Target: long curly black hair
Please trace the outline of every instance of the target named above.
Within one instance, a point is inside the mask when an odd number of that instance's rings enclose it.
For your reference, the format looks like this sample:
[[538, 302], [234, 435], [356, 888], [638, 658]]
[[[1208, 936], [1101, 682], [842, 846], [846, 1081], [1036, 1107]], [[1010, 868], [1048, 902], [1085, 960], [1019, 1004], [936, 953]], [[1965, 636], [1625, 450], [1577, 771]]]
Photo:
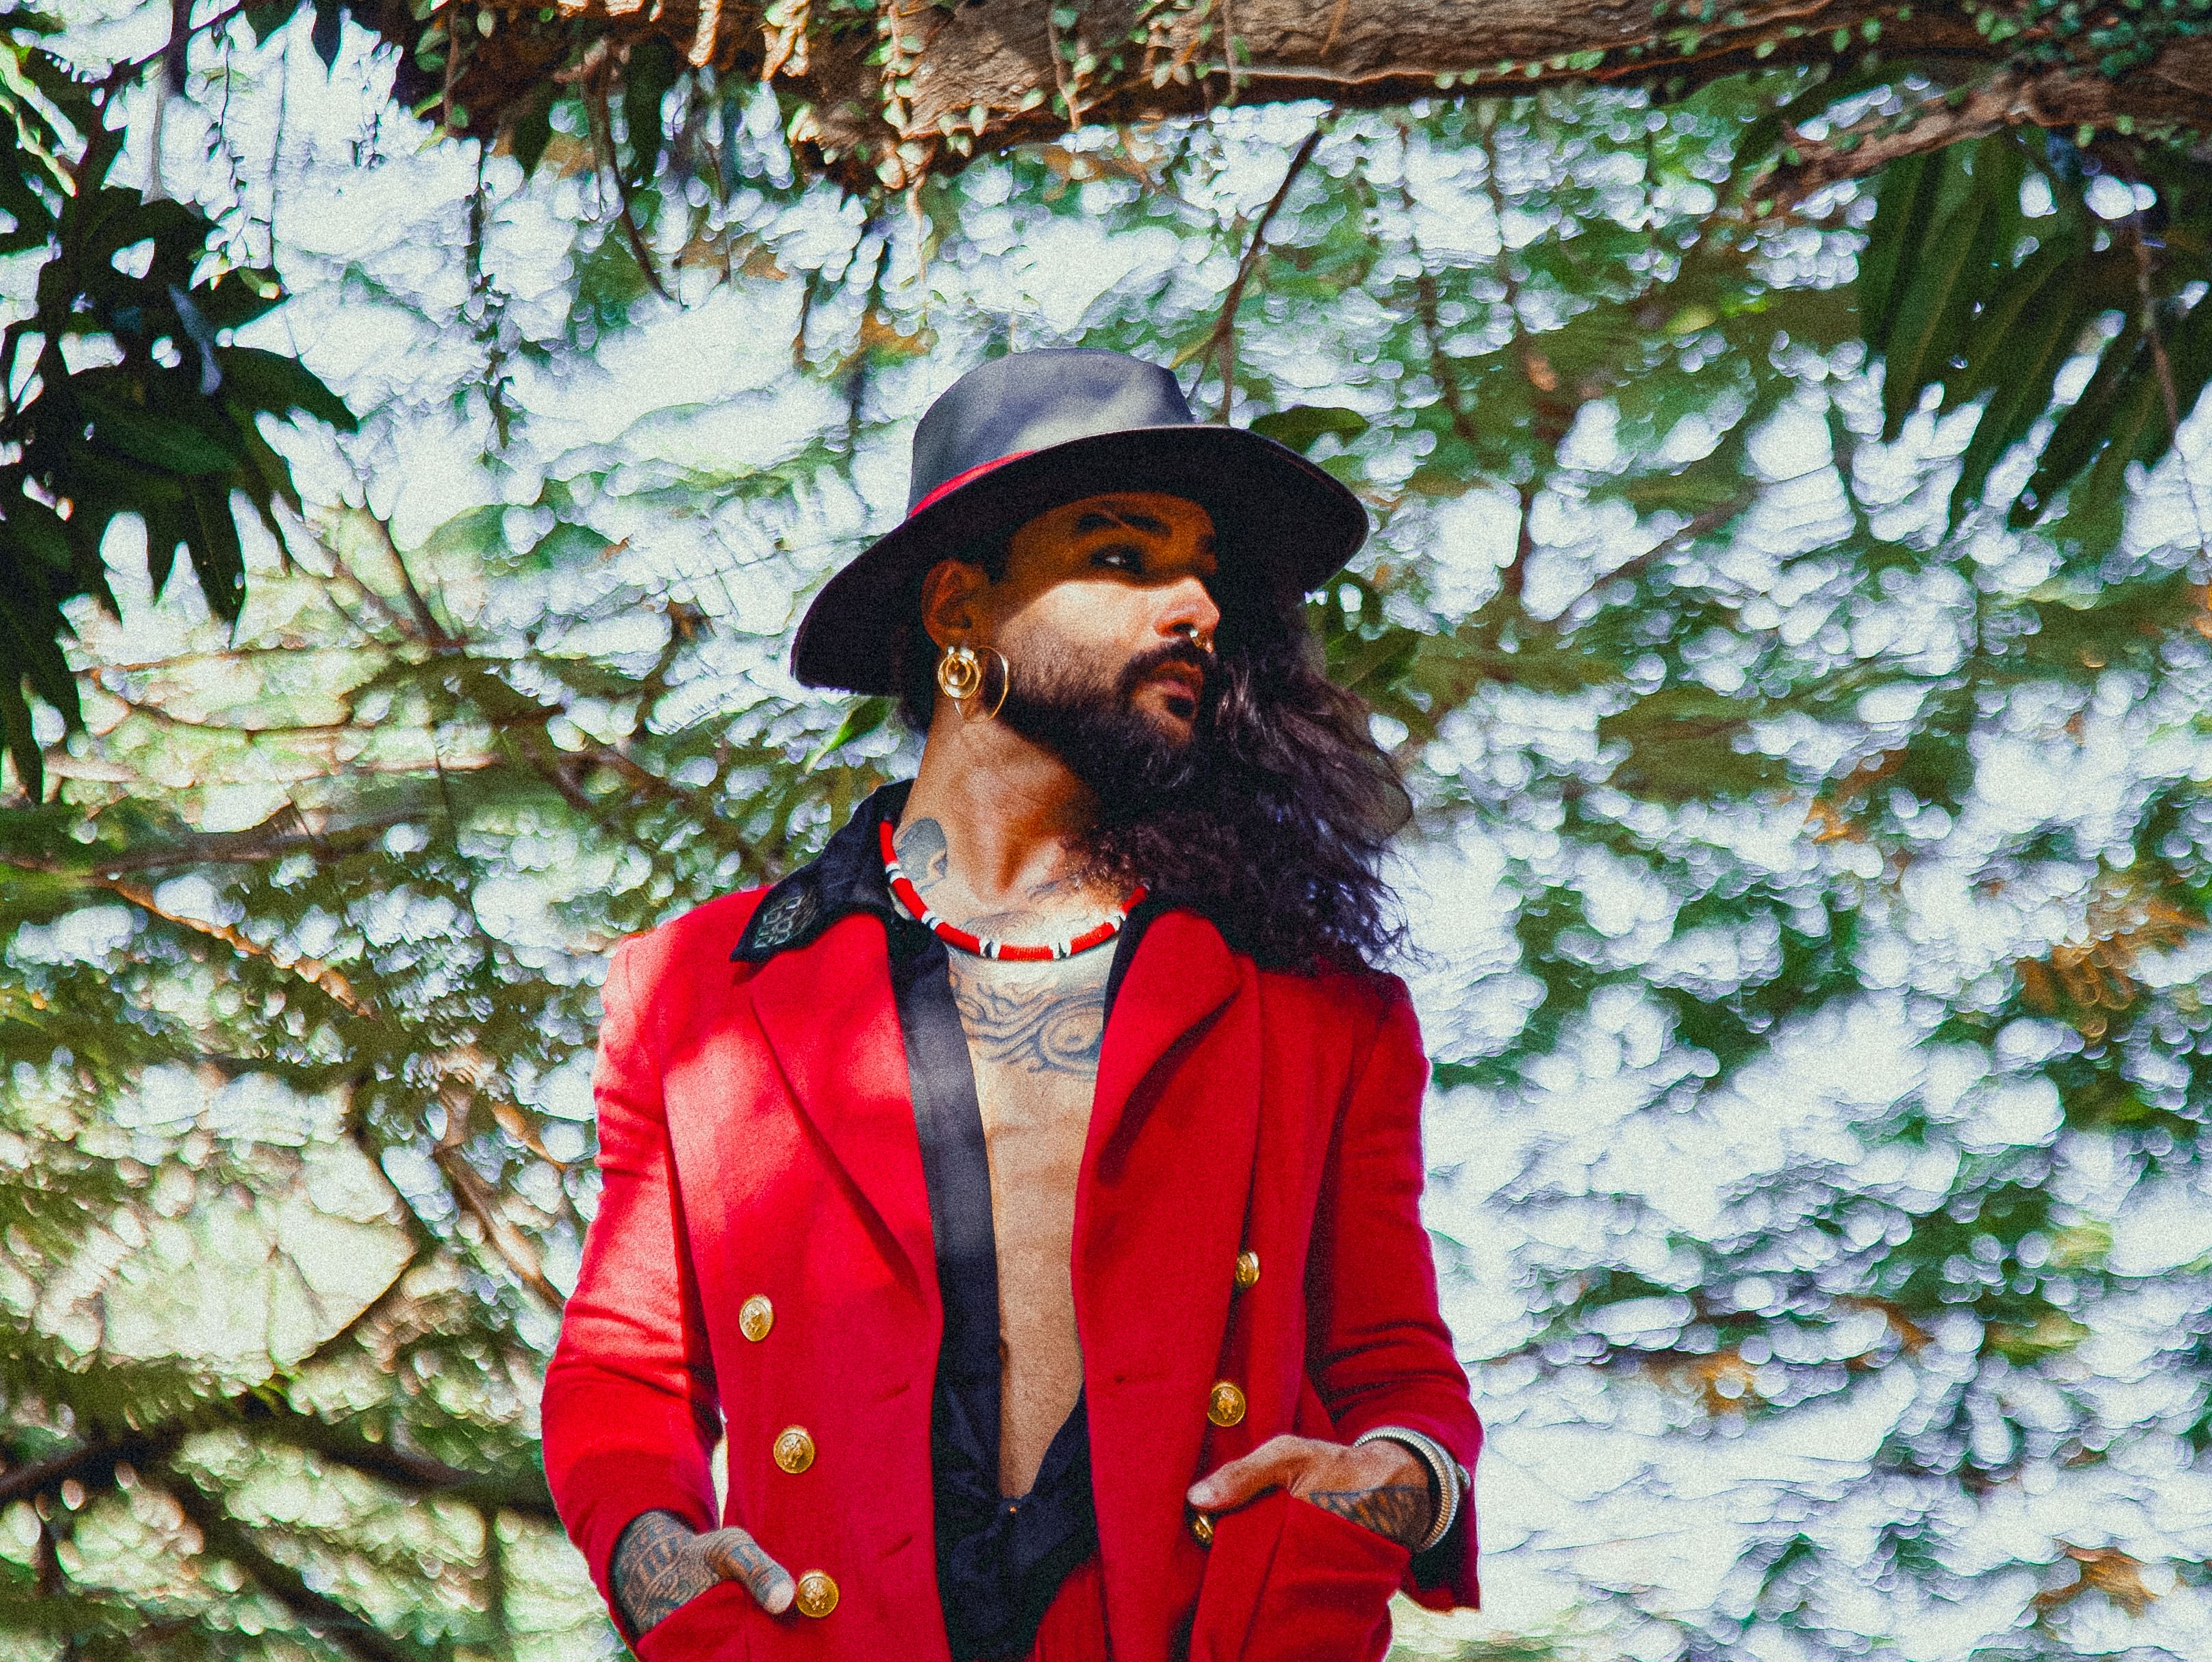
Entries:
[[[1143, 883], [1162, 901], [1190, 906], [1212, 919], [1232, 945], [1265, 967], [1304, 972], [1379, 966], [1405, 946], [1403, 918], [1379, 868], [1389, 841], [1411, 819], [1411, 802], [1394, 760], [1372, 737], [1365, 703], [1329, 681], [1299, 597], [1258, 593], [1225, 581], [1214, 588], [1223, 612], [1194, 737], [1188, 745], [1141, 766], [1116, 789], [1100, 791], [1103, 816], [1085, 841], [1087, 874], [1126, 887]], [[907, 636], [901, 710], [908, 725], [925, 732], [931, 714], [933, 655], [918, 625]], [[1165, 658], [1190, 650], [1170, 646], [1130, 666], [1125, 686]]]

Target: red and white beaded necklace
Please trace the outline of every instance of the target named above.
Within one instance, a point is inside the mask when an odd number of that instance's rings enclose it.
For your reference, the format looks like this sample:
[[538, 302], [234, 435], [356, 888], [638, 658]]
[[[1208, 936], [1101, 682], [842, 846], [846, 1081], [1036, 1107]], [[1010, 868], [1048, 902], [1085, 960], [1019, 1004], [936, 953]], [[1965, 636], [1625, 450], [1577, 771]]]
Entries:
[[1114, 913], [1086, 931], [1058, 943], [1037, 945], [1012, 945], [959, 928], [933, 913], [902, 868], [895, 852], [893, 823], [886, 817], [879, 825], [881, 850], [890, 888], [902, 908], [950, 945], [974, 955], [1008, 961], [1049, 961], [1065, 959], [1107, 943], [1119, 934], [1130, 912], [1145, 900], [1147, 890], [1139, 885]]

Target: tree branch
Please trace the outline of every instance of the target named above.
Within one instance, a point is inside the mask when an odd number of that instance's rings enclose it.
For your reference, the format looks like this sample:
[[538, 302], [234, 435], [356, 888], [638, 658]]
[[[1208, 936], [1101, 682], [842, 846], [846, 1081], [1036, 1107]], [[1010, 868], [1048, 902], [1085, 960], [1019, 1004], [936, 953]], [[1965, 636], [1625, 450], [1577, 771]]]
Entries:
[[356, 1471], [403, 1490], [418, 1494], [443, 1494], [476, 1504], [552, 1523], [559, 1520], [541, 1471], [534, 1469], [514, 1476], [479, 1473], [447, 1465], [431, 1457], [387, 1443], [372, 1442], [344, 1428], [282, 1404], [253, 1396], [244, 1399], [246, 1420], [258, 1435], [266, 1435], [325, 1461]]
[[376, 1015], [373, 1005], [355, 991], [346, 978], [313, 958], [301, 958], [287, 962], [228, 925], [170, 912], [161, 906], [151, 890], [126, 879], [92, 874], [90, 883], [173, 926], [222, 942], [240, 955], [264, 961], [318, 988], [351, 1015], [371, 1019]]
[[1310, 161], [1329, 124], [1330, 117], [1325, 114], [1293, 155], [1277, 189], [1255, 221], [1250, 238], [1201, 355], [1218, 355], [1222, 387], [1218, 419], [1224, 423], [1230, 417], [1233, 397], [1236, 361], [1236, 318], [1248, 282], [1263, 249], [1266, 234], [1295, 183]]
[[[544, 1274], [536, 1249], [498, 1210], [497, 1198], [483, 1178], [471, 1166], [459, 1143], [441, 1138], [432, 1156], [459, 1205], [477, 1222], [488, 1245], [522, 1283], [554, 1311], [562, 1308], [566, 1298]], [[455, 1122], [465, 1124], [465, 1119], [449, 1111], [449, 1129]], [[441, 1087], [441, 1098], [451, 1089], [451, 1081]]]
[[[488, 1246], [526, 1288], [557, 1311], [565, 1298], [544, 1273], [537, 1252], [518, 1229], [500, 1213], [496, 1196], [466, 1160], [454, 1131], [466, 1124], [469, 1106], [487, 1079], [497, 1077], [498, 1069], [472, 1045], [450, 1051], [437, 1058], [439, 1080], [435, 1089], [447, 1116], [447, 1133], [434, 1149], [434, 1160], [459, 1206], [477, 1222]], [[317, 987], [349, 1014], [368, 1022], [384, 1019], [374, 1004], [356, 992], [344, 977], [316, 959], [282, 961], [270, 950], [227, 925], [172, 913], [159, 906], [152, 891], [127, 880], [93, 874], [88, 881], [174, 926], [216, 940], [244, 956], [263, 961]], [[504, 1130], [538, 1156], [565, 1169], [565, 1162], [553, 1162], [528, 1125], [526, 1116], [511, 1101], [498, 1096], [492, 1111]]]
[[319, 1637], [365, 1662], [428, 1662], [427, 1653], [383, 1634], [350, 1608], [310, 1586], [301, 1572], [270, 1556], [246, 1529], [233, 1519], [217, 1499], [173, 1465], [164, 1465], [156, 1479], [199, 1532], [207, 1549], [234, 1564]]
[[186, 1434], [185, 1427], [167, 1427], [114, 1437], [94, 1439], [35, 1461], [0, 1472], [0, 1508], [18, 1501], [58, 1491], [64, 1483], [74, 1479], [88, 1489], [98, 1490], [112, 1485], [118, 1465], [140, 1465], [167, 1455]]
[[[324, 857], [355, 852], [375, 845], [392, 827], [422, 818], [419, 810], [389, 812], [331, 833], [307, 829], [295, 807], [289, 805], [258, 825], [239, 831], [180, 835], [158, 845], [112, 851], [87, 850], [85, 858], [66, 859], [0, 852], [0, 864], [60, 876], [86, 877], [196, 865], [264, 864], [297, 852]], [[279, 828], [287, 822], [300, 828], [290, 830]]]
[[1899, 159], [1977, 139], [2008, 125], [2068, 125], [2062, 119], [2038, 119], [2037, 88], [2051, 81], [2049, 76], [2028, 82], [2008, 71], [2000, 71], [1964, 94], [1925, 98], [1902, 118], [1893, 115], [1873, 116], [1816, 140], [1797, 139], [1793, 146], [1799, 160], [1777, 167], [1750, 194], [1772, 204], [1768, 212], [1790, 209], [1832, 185], [1869, 176]]
[[[1386, 107], [1423, 98], [1516, 96], [1555, 85], [1595, 81], [1650, 86], [1669, 97], [1730, 74], [1800, 64], [1854, 63], [1870, 49], [1914, 64], [1938, 83], [2007, 100], [2000, 120], [2057, 127], [2212, 129], [2212, 39], [2178, 39], [2154, 62], [2113, 78], [2092, 67], [2018, 68], [2014, 45], [1984, 37], [1966, 6], [1898, 4], [1897, 0], [1750, 0], [1723, 9], [1620, 5], [1614, 0], [1364, 0], [1359, 7], [1304, 0], [1236, 0], [1235, 8], [1190, 5], [1162, 18], [1138, 0], [1089, 0], [1083, 15], [1098, 39], [1145, 39], [1146, 51], [1100, 66], [1077, 91], [1085, 123], [1107, 126], [1205, 113], [1224, 82], [1237, 103], [1323, 97], [1346, 106]], [[919, 135], [960, 130], [975, 155], [1060, 136], [1073, 112], [1034, 93], [1060, 88], [1055, 21], [1045, 5], [937, 8], [920, 50], [903, 55], [896, 126], [887, 118], [873, 31], [837, 29], [828, 8], [818, 15], [785, 3], [770, 9], [777, 26], [723, 27], [715, 67], [727, 75], [757, 73], [768, 53], [753, 39], [776, 42], [780, 88], [809, 112], [796, 138], [801, 167], [864, 193], [963, 165], [949, 144], [900, 154]], [[475, 43], [454, 94], [478, 136], [494, 134], [505, 111], [541, 84], [552, 44], [515, 11], [490, 38]], [[690, 51], [708, 0], [673, 0], [650, 9], [618, 0], [573, 0], [546, 28], [592, 33], [617, 48], [656, 33]], [[426, 25], [400, 8], [379, 15], [390, 37], [408, 45]], [[1201, 27], [1227, 35], [1216, 62], [1197, 63]], [[1999, 19], [2026, 21], [2023, 7], [1997, 0]], [[786, 41], [795, 9], [805, 39]]]

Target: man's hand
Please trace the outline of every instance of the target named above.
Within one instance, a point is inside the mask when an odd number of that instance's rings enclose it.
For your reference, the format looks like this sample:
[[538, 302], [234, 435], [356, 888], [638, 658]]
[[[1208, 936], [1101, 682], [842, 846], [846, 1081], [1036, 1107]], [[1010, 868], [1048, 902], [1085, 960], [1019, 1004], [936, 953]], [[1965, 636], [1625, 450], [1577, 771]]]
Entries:
[[745, 1530], [733, 1526], [696, 1534], [671, 1512], [653, 1511], [641, 1515], [624, 1529], [612, 1556], [611, 1577], [617, 1601], [635, 1633], [641, 1635], [690, 1599], [724, 1579], [742, 1581], [765, 1612], [777, 1616], [791, 1606], [796, 1586], [789, 1573], [769, 1556]]
[[1244, 1457], [1223, 1465], [1188, 1490], [1190, 1504], [1209, 1513], [1239, 1507], [1269, 1489], [1279, 1488], [1411, 1549], [1420, 1543], [1434, 1523], [1436, 1501], [1427, 1469], [1420, 1459], [1401, 1444], [1376, 1440], [1358, 1447], [1290, 1435], [1278, 1435]]

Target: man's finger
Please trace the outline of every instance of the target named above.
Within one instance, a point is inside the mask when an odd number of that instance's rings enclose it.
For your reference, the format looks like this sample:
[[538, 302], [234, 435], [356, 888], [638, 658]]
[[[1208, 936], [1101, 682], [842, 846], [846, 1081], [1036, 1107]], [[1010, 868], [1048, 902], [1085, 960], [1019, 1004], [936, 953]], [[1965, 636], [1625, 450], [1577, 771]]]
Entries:
[[702, 1536], [700, 1543], [708, 1565], [723, 1579], [737, 1580], [745, 1586], [763, 1610], [771, 1615], [779, 1615], [790, 1607], [797, 1592], [793, 1579], [785, 1568], [768, 1556], [746, 1530], [731, 1526]]
[[1245, 1457], [1227, 1463], [1192, 1487], [1187, 1496], [1191, 1504], [1202, 1509], [1217, 1510], [1239, 1506], [1269, 1488], [1288, 1484], [1306, 1459], [1308, 1440], [1285, 1435], [1274, 1437]]

